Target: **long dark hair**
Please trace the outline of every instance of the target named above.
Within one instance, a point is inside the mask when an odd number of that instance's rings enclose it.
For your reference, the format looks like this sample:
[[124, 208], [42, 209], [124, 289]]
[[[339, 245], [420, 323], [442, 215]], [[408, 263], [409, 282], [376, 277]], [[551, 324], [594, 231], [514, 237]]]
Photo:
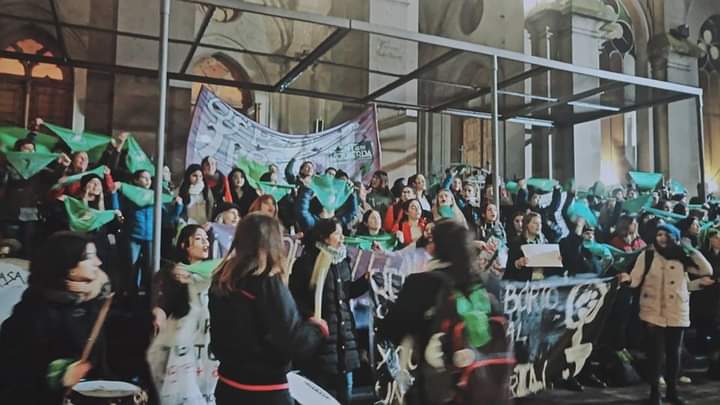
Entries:
[[[232, 245], [225, 260], [214, 273], [212, 287], [213, 291], [221, 295], [228, 295], [238, 290], [239, 286], [245, 278], [252, 276], [281, 274], [284, 278], [287, 273], [287, 265], [282, 238], [282, 226], [278, 220], [267, 215], [255, 214], [249, 214], [238, 224]], [[260, 251], [267, 251], [267, 260], [265, 269], [259, 269], [257, 259]]]
[[[188, 205], [190, 201], [189, 193], [190, 183], [190, 177], [195, 171], [200, 171], [202, 175], [202, 167], [198, 164], [192, 164], [187, 167], [184, 174], [182, 183], [179, 189], [178, 195], [182, 198], [184, 205]], [[205, 200], [210, 201], [208, 196], [209, 190], [207, 184], [205, 183], [202, 193]], [[204, 177], [203, 180], [204, 183]]]
[[191, 224], [183, 227], [177, 239], [176, 246], [176, 261], [186, 264], [191, 264], [187, 253], [187, 249], [190, 245], [190, 243], [197, 230], [200, 229], [204, 230], [201, 225]]
[[245, 180], [244, 184], [242, 188], [243, 193], [251, 193], [256, 192], [255, 189], [250, 186], [246, 173], [242, 169], [238, 168], [233, 168], [228, 175], [227, 178], [230, 185], [230, 192], [234, 202], [237, 203], [239, 199], [235, 191], [232, 183], [233, 175], [238, 172], [242, 174], [242, 175]]
[[464, 292], [468, 292], [473, 283], [477, 281], [477, 270], [475, 265], [476, 254], [472, 242], [473, 237], [466, 227], [456, 221], [446, 220], [442, 220], [437, 222], [432, 232], [433, 239], [435, 246], [434, 257], [439, 260], [445, 262], [450, 263], [449, 272], [455, 283], [454, 287]]
[[81, 233], [65, 231], [55, 233], [49, 237], [42, 248], [37, 250], [29, 268], [30, 272], [28, 283], [30, 287], [35, 288], [59, 291], [64, 291], [66, 279], [71, 269], [77, 266], [78, 262], [82, 261], [88, 245], [92, 240], [86, 235]]

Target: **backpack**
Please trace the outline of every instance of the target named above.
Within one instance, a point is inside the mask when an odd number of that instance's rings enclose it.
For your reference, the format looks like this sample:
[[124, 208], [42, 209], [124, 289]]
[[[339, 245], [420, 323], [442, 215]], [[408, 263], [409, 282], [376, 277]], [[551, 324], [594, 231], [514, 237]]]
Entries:
[[420, 392], [426, 404], [503, 404], [511, 402], [510, 379], [516, 361], [513, 355], [512, 344], [507, 334], [507, 319], [503, 316], [491, 316], [491, 295], [479, 284], [474, 285], [467, 295], [453, 288], [449, 276], [439, 271], [438, 275], [445, 279], [445, 286], [439, 293], [433, 315], [430, 339], [423, 353], [418, 353], [421, 357], [418, 368], [421, 387]]

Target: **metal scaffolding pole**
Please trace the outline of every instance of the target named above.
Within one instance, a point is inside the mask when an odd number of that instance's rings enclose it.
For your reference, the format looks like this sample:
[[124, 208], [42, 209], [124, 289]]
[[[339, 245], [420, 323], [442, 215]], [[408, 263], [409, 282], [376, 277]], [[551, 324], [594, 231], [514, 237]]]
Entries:
[[498, 109], [498, 57], [494, 55], [493, 58], [492, 81], [491, 97], [492, 99], [492, 132], [493, 154], [493, 170], [494, 203], [499, 211], [500, 206], [500, 175], [499, 171], [500, 167], [499, 160], [499, 124], [498, 120], [499, 116]]
[[160, 26], [161, 30], [161, 37], [159, 45], [160, 54], [159, 79], [160, 89], [158, 127], [156, 154], [156, 162], [154, 196], [154, 217], [153, 240], [153, 268], [155, 272], [159, 271], [161, 259], [162, 209], [163, 176], [165, 145], [166, 121], [167, 85], [168, 50], [169, 36], [169, 26], [170, 8], [171, 0], [163, 0], [160, 12], [161, 22]]
[[705, 148], [704, 131], [703, 108], [703, 98], [702, 95], [696, 97], [696, 106], [698, 126], [698, 151], [699, 175], [700, 183], [698, 189], [698, 196], [704, 204], [706, 200], [707, 194], [707, 189], [705, 167]]

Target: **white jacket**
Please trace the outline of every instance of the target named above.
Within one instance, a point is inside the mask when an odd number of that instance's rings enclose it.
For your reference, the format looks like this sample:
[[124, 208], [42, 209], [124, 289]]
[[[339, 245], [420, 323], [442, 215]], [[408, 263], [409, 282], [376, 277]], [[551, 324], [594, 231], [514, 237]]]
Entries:
[[[690, 327], [689, 304], [689, 282], [685, 271], [701, 276], [710, 276], [713, 272], [711, 265], [699, 251], [695, 250], [690, 257], [697, 267], [685, 267], [682, 262], [675, 260], [668, 260], [655, 250], [653, 257], [653, 261], [646, 277], [640, 293], [640, 300], [639, 304], [640, 312], [639, 316], [641, 320], [662, 327]], [[640, 285], [645, 268], [645, 259], [647, 251], [640, 254], [631, 273], [631, 285], [634, 289]]]

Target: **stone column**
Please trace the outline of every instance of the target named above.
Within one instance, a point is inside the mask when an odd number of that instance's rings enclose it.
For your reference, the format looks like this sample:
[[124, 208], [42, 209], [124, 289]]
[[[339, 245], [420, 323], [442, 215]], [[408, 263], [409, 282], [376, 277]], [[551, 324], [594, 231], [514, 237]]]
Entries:
[[[601, 0], [559, 0], [535, 9], [527, 19], [526, 24], [531, 33], [533, 50], [539, 52], [547, 47], [540, 42], [547, 42], [541, 33], [547, 28], [551, 34], [550, 43], [550, 54], [553, 59], [591, 68], [599, 68], [599, 51], [605, 38], [602, 28], [617, 17]], [[579, 186], [588, 186], [600, 178], [601, 170], [600, 150], [601, 146], [601, 121], [594, 121], [569, 127], [557, 127], [552, 130], [552, 177], [564, 181], [574, 177]], [[558, 98], [599, 87], [599, 80], [595, 78], [554, 71], [551, 75], [551, 97]], [[547, 163], [535, 162], [536, 158], [542, 158], [548, 148], [546, 139], [541, 139], [542, 134], [541, 130], [534, 130], [533, 142], [539, 141], [539, 148], [533, 143], [533, 168], [546, 170], [533, 170], [534, 175], [542, 175], [548, 172]], [[533, 90], [543, 89], [547, 77], [539, 76], [533, 79]], [[561, 107], [562, 111], [553, 111], [553, 113], [572, 114], [572, 107]], [[540, 79], [539, 85], [534, 83]]]
[[[697, 139], [698, 126], [695, 99], [653, 107], [655, 171], [660, 172], [681, 182], [694, 194], [699, 180], [698, 159], [699, 155]], [[648, 45], [653, 76], [656, 79], [696, 86], [700, 85], [697, 70], [697, 60], [702, 51], [696, 45], [687, 40], [677, 39], [666, 32], [652, 38]]]

